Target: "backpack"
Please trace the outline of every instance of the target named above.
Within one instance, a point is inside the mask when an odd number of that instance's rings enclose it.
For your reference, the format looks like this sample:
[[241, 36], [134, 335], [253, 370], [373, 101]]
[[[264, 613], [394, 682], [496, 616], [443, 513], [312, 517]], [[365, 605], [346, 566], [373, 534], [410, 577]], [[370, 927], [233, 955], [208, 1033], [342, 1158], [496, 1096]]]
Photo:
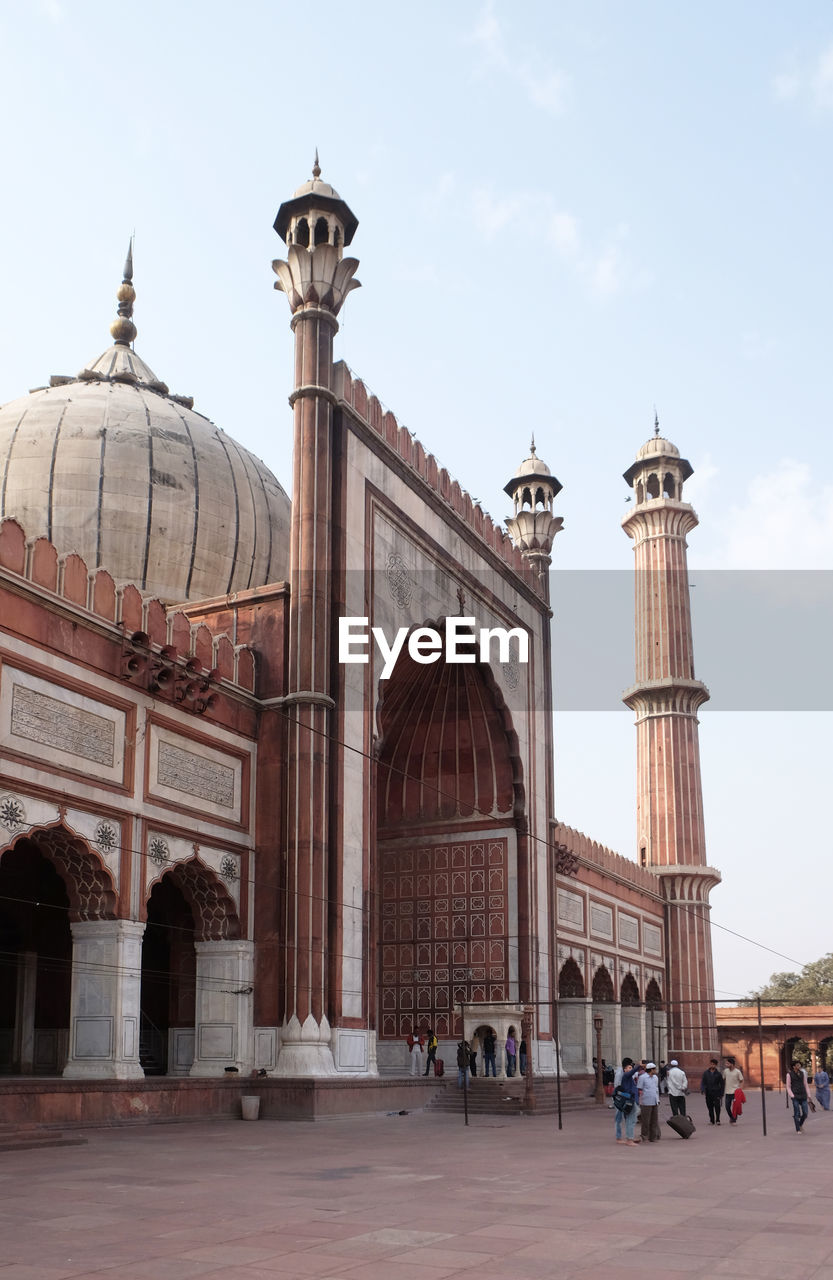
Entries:
[[622, 1089], [621, 1085], [615, 1089], [613, 1096], [613, 1102], [616, 1109], [626, 1115], [633, 1109], [634, 1099], [632, 1094]]

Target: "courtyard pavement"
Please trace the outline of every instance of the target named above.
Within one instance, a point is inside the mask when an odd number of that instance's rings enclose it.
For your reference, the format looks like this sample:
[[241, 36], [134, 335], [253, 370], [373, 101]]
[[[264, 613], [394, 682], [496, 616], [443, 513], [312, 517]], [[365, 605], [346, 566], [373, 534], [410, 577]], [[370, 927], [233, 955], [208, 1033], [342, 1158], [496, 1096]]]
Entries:
[[421, 1112], [299, 1123], [229, 1121], [87, 1131], [89, 1146], [0, 1154], [0, 1280], [61, 1280], [66, 1277], [161, 1280], [218, 1277], [229, 1280], [274, 1280], [277, 1276], [345, 1280], [521, 1280], [525, 1277], [713, 1277], [776, 1277], [780, 1280], [833, 1280], [833, 1112], [811, 1114], [806, 1135], [796, 1136], [781, 1094], [769, 1094], [769, 1137], [761, 1137], [759, 1097], [753, 1096], [738, 1126], [709, 1127], [701, 1098], [688, 1099], [698, 1132], [686, 1143], [664, 1126], [661, 1143], [630, 1148], [613, 1142], [613, 1113], [605, 1109], [566, 1113], [560, 1134], [554, 1118], [476, 1119], [467, 1130], [457, 1117]]

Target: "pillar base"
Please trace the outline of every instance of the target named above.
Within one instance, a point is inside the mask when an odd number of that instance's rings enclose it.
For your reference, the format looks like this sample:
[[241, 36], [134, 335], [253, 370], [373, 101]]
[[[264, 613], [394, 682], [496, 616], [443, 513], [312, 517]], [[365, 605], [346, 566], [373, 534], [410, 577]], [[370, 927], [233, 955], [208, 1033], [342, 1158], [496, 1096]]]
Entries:
[[337, 1073], [331, 1045], [331, 1028], [325, 1016], [318, 1024], [310, 1013], [302, 1025], [295, 1015], [281, 1028], [281, 1044], [274, 1075], [290, 1077], [313, 1077], [332, 1076]]

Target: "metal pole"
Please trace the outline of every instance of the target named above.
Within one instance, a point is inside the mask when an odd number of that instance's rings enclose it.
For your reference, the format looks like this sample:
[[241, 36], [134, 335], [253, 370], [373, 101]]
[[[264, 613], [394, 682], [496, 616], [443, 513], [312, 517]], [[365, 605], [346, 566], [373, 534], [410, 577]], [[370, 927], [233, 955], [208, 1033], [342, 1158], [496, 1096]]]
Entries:
[[558, 999], [553, 999], [554, 1015], [555, 1046], [556, 1062], [557, 1107], [559, 1132], [563, 1128], [562, 1121], [561, 1073], [560, 1070], [560, 1033], [559, 1022]]
[[759, 1049], [760, 1077], [762, 1112], [762, 1121], [763, 1137], [767, 1136], [766, 1102], [765, 1097], [764, 1065], [763, 1052], [762, 1024], [761, 1005], [760, 997], [757, 997], [757, 1006], [758, 1039]]
[[604, 1092], [602, 1076], [602, 1060], [601, 1056], [602, 1034], [603, 1021], [601, 1017], [595, 1017], [594, 1022], [596, 1033], [596, 1079], [595, 1102], [598, 1104], [604, 1104]]
[[[464, 1111], [464, 1123], [467, 1127], [469, 1123], [468, 1102], [468, 1090], [467, 1086], [468, 1076], [468, 1060], [466, 1060], [463, 1072], [463, 1089]], [[465, 1034], [464, 1004], [462, 1001], [460, 1005], [461, 1015], [461, 1042], [465, 1050], [466, 1041]]]

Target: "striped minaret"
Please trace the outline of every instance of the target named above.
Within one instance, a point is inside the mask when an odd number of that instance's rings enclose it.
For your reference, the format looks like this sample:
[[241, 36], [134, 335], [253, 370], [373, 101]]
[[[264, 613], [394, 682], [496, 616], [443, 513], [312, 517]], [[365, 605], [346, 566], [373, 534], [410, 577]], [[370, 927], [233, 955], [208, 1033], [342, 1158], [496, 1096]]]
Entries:
[[621, 523], [635, 545], [635, 683], [622, 698], [635, 713], [637, 733], [637, 846], [639, 863], [660, 878], [667, 905], [667, 999], [669, 1016], [669, 1056], [685, 1055], [684, 1065], [695, 1069], [719, 1048], [715, 1020], [709, 893], [720, 880], [719, 872], [707, 865], [699, 753], [698, 708], [710, 698], [706, 686], [695, 678], [694, 669], [686, 535], [698, 525], [696, 513], [682, 498], [683, 483], [692, 475], [692, 468], [672, 443], [660, 436], [656, 419], [654, 436], [643, 446], [625, 476], [635, 493], [635, 503]]
[[335, 707], [331, 689], [332, 605], [333, 374], [333, 340], [338, 329], [337, 316], [349, 291], [359, 285], [353, 278], [358, 260], [343, 257], [343, 247], [349, 244], [359, 223], [331, 185], [321, 181], [317, 152], [312, 175], [279, 210], [274, 227], [288, 247], [287, 260], [272, 263], [278, 279], [275, 287], [284, 292], [290, 305], [295, 342], [295, 385], [290, 398], [294, 419], [287, 685], [281, 708], [287, 719], [287, 810], [284, 941], [285, 945], [284, 1010], [277, 1074], [293, 1076], [333, 1074], [327, 953], [329, 902], [332, 715]]

